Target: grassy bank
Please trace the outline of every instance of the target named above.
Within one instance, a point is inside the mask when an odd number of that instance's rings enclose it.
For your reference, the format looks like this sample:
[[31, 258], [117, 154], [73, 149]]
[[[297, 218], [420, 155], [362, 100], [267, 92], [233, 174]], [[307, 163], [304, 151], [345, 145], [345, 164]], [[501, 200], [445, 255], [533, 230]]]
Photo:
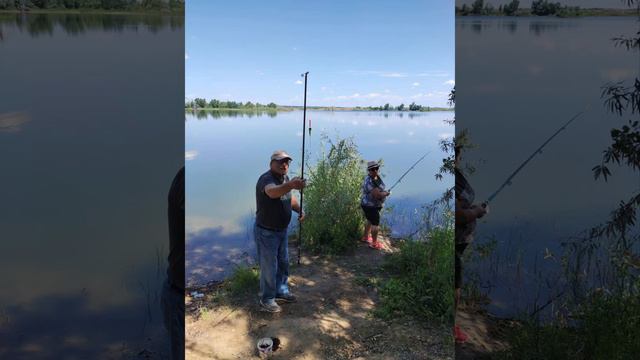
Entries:
[[539, 324], [532, 320], [523, 321], [522, 325], [513, 329], [507, 338], [511, 348], [495, 355], [497, 359], [634, 359], [640, 352], [640, 299], [636, 296], [614, 296], [602, 293], [593, 293], [587, 301], [577, 307], [566, 317], [559, 318], [549, 324]]
[[446, 226], [430, 230], [428, 238], [416, 241], [412, 240], [403, 242], [398, 253], [389, 255], [383, 268], [390, 273], [391, 278], [382, 284], [381, 289], [382, 303], [376, 314], [384, 318], [390, 318], [400, 315], [408, 315], [452, 326], [454, 313], [453, 304], [453, 272], [454, 268], [453, 259], [453, 251], [454, 231], [453, 226]]

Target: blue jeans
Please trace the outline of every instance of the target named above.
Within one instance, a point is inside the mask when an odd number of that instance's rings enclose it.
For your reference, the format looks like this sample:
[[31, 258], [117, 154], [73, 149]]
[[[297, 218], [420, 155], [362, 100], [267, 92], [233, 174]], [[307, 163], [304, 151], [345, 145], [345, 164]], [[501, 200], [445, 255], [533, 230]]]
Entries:
[[289, 260], [288, 249], [287, 230], [279, 231], [266, 230], [254, 224], [254, 237], [256, 242], [257, 254], [260, 270], [260, 296], [263, 303], [272, 303], [277, 295], [284, 295], [289, 293], [288, 283], [289, 269]]
[[170, 360], [180, 360], [185, 359], [185, 314], [184, 291], [179, 291], [171, 287], [168, 281], [164, 280], [161, 302], [165, 327], [169, 334], [171, 351]]

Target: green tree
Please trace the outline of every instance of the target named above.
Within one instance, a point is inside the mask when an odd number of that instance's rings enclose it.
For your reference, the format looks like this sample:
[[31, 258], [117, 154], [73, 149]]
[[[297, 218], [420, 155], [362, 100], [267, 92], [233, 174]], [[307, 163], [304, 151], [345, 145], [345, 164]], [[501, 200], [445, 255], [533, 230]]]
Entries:
[[471, 8], [471, 13], [475, 15], [481, 15], [484, 7], [484, 0], [476, 0], [472, 3]]
[[401, 104], [397, 107], [398, 112], [399, 111], [404, 111], [405, 106], [403, 103]]
[[268, 104], [267, 107], [270, 108], [274, 109], [278, 107], [277, 106], [275, 103], [272, 102]]
[[503, 7], [503, 10], [506, 16], [511, 16], [515, 15], [519, 7], [519, 1], [517, 0], [512, 0], [511, 2]]
[[420, 111], [422, 108], [423, 107], [414, 103], [416, 102], [412, 102], [409, 106], [409, 110], [412, 111]]
[[383, 110], [388, 111], [390, 108], [390, 104], [388, 103], [386, 103], [383, 108]]
[[548, 2], [547, 0], [534, 0], [531, 6], [531, 10], [532, 14], [539, 16], [543, 16], [552, 15], [556, 14], [562, 7], [560, 3], [557, 2], [555, 3]]
[[486, 3], [482, 11], [482, 14], [485, 15], [491, 15], [494, 11], [494, 7], [490, 3]]
[[[601, 176], [606, 182], [612, 174], [608, 166], [610, 164], [627, 167], [636, 172], [640, 171], [640, 123], [637, 118], [640, 113], [640, 77], [613, 83], [608, 83], [603, 86], [602, 97], [606, 106], [610, 112], [617, 115], [621, 118], [628, 117], [621, 127], [612, 129], [610, 133], [612, 143], [603, 153], [601, 163], [593, 168], [594, 177], [598, 180]], [[620, 247], [628, 249], [630, 244], [625, 235], [627, 231], [636, 225], [637, 215], [637, 209], [640, 205], [640, 187], [634, 190], [636, 194], [626, 201], [622, 201], [612, 214], [609, 222], [598, 230], [610, 235], [616, 235], [623, 239], [625, 243]], [[624, 48], [636, 54], [640, 47], [640, 31], [634, 36], [620, 36], [613, 39], [615, 46]], [[628, 5], [632, 6], [638, 0], [627, 0]]]
[[194, 101], [197, 107], [200, 108], [205, 108], [207, 104], [207, 103], [206, 99], [202, 98], [196, 98]]
[[461, 14], [465, 16], [469, 14], [470, 12], [470, 10], [468, 6], [466, 5], [468, 4], [463, 4], [462, 8], [461, 9]]
[[209, 107], [212, 108], [219, 108], [220, 106], [220, 102], [218, 100], [214, 99], [212, 99], [209, 103]]

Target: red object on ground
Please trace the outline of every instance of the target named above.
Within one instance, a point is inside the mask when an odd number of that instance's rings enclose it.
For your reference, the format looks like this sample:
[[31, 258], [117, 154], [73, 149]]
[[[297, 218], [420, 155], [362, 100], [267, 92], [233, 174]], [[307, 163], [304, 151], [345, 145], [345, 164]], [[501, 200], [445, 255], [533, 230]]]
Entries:
[[456, 325], [454, 325], [454, 334], [455, 342], [459, 343], [463, 343], [467, 341], [468, 340], [468, 336]]
[[374, 239], [370, 236], [366, 237], [368, 238], [361, 238], [361, 241], [367, 243], [371, 243], [373, 240]]
[[375, 242], [371, 242], [369, 245], [370, 248], [374, 249], [379, 250], [383, 248], [383, 246], [380, 242], [376, 241]]

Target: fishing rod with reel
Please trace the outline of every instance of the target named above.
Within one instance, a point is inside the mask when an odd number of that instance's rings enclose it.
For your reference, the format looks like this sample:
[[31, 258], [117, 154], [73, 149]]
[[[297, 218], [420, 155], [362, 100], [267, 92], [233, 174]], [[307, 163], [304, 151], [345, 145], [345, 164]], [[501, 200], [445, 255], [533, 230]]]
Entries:
[[391, 192], [392, 189], [399, 184], [402, 180], [410, 171], [414, 169], [416, 165], [422, 161], [431, 151], [429, 151], [426, 153], [419, 159], [406, 171], [403, 174], [388, 190], [385, 191]]
[[584, 110], [580, 112], [575, 115], [568, 121], [564, 124], [553, 134], [540, 146], [522, 163], [511, 173], [498, 189], [489, 196], [482, 204], [483, 207], [486, 207], [507, 185], [511, 185], [514, 177], [538, 154], [542, 154], [542, 151], [545, 146], [562, 131], [566, 129], [569, 124], [570, 124], [584, 114], [591, 105], [587, 105]]
[[[307, 95], [307, 78], [309, 73], [308, 71], [300, 75], [304, 77], [304, 97], [303, 116], [302, 139], [302, 159], [301, 174], [300, 178], [304, 181], [304, 168], [305, 160], [304, 162], [305, 148], [306, 113]], [[303, 228], [301, 220], [299, 221], [298, 247], [298, 255], [297, 264], [300, 265], [301, 254], [302, 246], [302, 232]], [[300, 212], [301, 216], [303, 212], [303, 190], [305, 189], [300, 189], [300, 202], [299, 206]], [[309, 129], [309, 135], [311, 135], [311, 126]]]

